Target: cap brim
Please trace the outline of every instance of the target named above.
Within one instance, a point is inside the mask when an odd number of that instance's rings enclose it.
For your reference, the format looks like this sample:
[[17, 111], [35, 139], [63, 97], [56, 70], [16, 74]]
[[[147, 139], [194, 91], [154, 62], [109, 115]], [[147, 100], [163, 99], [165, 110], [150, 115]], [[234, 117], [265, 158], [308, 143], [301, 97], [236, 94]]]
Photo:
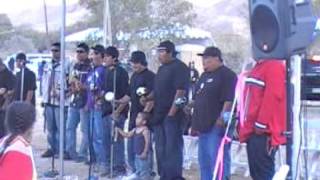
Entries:
[[165, 47], [157, 47], [156, 50], [167, 50], [167, 48]]
[[204, 54], [203, 53], [199, 53], [196, 55], [200, 56], [204, 56]]

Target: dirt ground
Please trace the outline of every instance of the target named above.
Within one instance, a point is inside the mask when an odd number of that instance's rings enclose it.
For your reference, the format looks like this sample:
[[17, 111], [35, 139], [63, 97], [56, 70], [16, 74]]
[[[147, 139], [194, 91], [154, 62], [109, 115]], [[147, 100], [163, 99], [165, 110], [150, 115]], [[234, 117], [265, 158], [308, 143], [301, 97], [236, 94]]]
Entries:
[[[40, 155], [46, 150], [47, 146], [46, 135], [44, 131], [43, 120], [43, 110], [38, 103], [37, 106], [37, 121], [33, 131], [33, 139], [32, 141], [34, 152], [36, 166], [39, 179], [44, 180], [48, 180], [57, 179], [59, 178], [44, 178], [44, 173], [51, 169], [51, 158], [41, 158]], [[88, 175], [88, 166], [83, 163], [76, 163], [72, 161], [64, 161], [64, 166], [65, 178], [63, 179], [70, 180], [83, 180], [87, 179]], [[246, 164], [246, 155], [244, 149], [240, 152], [237, 151], [238, 145], [234, 144], [232, 147], [232, 160], [235, 161], [236, 157], [238, 158], [242, 165], [242, 166], [231, 170], [234, 172], [231, 179], [234, 180], [250, 180], [248, 172], [246, 168], [243, 164]], [[193, 157], [192, 163], [189, 169], [184, 169], [184, 177], [188, 180], [199, 180], [199, 172], [196, 157]], [[312, 109], [310, 114], [309, 112], [307, 116], [312, 116], [313, 119], [319, 117], [319, 110]], [[57, 158], [55, 161], [56, 169], [59, 169], [60, 165]], [[307, 141], [314, 141], [311, 134], [311, 138]], [[283, 158], [285, 152], [281, 152]], [[312, 179], [320, 179], [318, 176]], [[42, 102], [38, 98], [37, 102]], [[233, 167], [235, 167], [235, 163], [233, 161]], [[107, 178], [99, 178], [102, 179], [109, 179]], [[113, 178], [116, 179], [122, 179], [120, 178]], [[155, 179], [159, 179], [157, 176]], [[303, 177], [298, 179], [304, 179]], [[319, 161], [319, 159], [315, 161]], [[317, 169], [319, 170], [319, 166]], [[311, 154], [308, 155], [311, 156]]]
[[[50, 170], [52, 162], [51, 158], [40, 158], [41, 154], [47, 149], [46, 135], [44, 131], [43, 110], [40, 106], [39, 102], [41, 102], [38, 97], [37, 102], [37, 121], [33, 130], [33, 136], [32, 143], [34, 152], [35, 162], [39, 179], [44, 180], [48, 180], [57, 179], [59, 178], [48, 178], [44, 177], [44, 173]], [[88, 166], [83, 163], [76, 163], [72, 161], [64, 161], [64, 169], [65, 179], [72, 180], [83, 180], [87, 179], [88, 175]], [[184, 170], [184, 175], [187, 180], [199, 180], [199, 172], [197, 162], [194, 158], [193, 162], [189, 170]], [[233, 175], [232, 179], [237, 180], [246, 180], [250, 178], [243, 177], [244, 172], [241, 169]], [[59, 171], [60, 165], [59, 159], [55, 159], [55, 169]], [[109, 179], [107, 178], [99, 178], [102, 179]], [[113, 178], [116, 179], [122, 179], [120, 178]], [[155, 179], [159, 179], [157, 176]]]

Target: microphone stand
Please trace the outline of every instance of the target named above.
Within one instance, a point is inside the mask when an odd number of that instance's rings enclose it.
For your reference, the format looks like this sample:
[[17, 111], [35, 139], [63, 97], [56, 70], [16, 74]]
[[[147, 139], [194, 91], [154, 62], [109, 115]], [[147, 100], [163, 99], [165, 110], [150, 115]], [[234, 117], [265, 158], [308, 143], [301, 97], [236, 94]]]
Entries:
[[[113, 162], [114, 156], [114, 145], [117, 141], [117, 136], [115, 130], [115, 119], [112, 119], [111, 124], [112, 122], [111, 129], [111, 146], [110, 159], [111, 157], [110, 164], [110, 178], [114, 177], [113, 176], [113, 168], [114, 160]], [[116, 91], [116, 79], [117, 69], [116, 64], [114, 69], [113, 86], [113, 90], [114, 98], [112, 102], [112, 113], [113, 115], [116, 109], [115, 105]]]
[[[94, 64], [92, 64], [93, 76], [93, 82], [94, 83], [90, 82], [89, 89], [93, 95], [93, 107], [91, 117], [91, 122], [90, 120], [88, 121], [89, 129], [88, 135], [89, 143], [89, 165], [88, 180], [97, 180], [98, 178], [99, 177], [95, 177], [93, 173], [92, 175], [92, 166], [93, 162], [96, 157], [94, 155], [93, 138], [94, 123], [95, 117], [94, 119], [95, 105], [95, 101], [96, 79], [96, 72]], [[93, 84], [93, 87], [91, 87], [91, 84]]]
[[23, 65], [23, 67], [21, 69], [21, 80], [20, 95], [20, 101], [24, 101], [23, 95], [24, 93], [23, 94], [24, 88], [24, 84], [25, 70], [25, 65]]
[[[56, 169], [55, 171], [55, 156], [54, 158], [56, 151], [54, 147], [52, 147], [53, 154], [52, 157], [51, 166], [51, 170], [47, 171], [49, 172], [44, 173], [44, 176], [50, 178], [54, 178], [59, 175], [59, 173]], [[51, 74], [52, 77], [53, 71], [59, 66], [59, 64], [55, 64], [55, 66], [53, 62], [53, 66]], [[56, 115], [54, 111], [53, 114], [53, 122], [56, 122]], [[55, 80], [53, 79], [54, 80], [53, 81], [49, 83], [54, 83], [52, 86], [54, 88], [55, 88]], [[54, 127], [53, 130], [54, 128], [53, 132], [54, 136], [56, 134], [56, 130]], [[56, 138], [54, 138], [54, 143], [53, 143], [55, 146], [56, 142]], [[51, 94], [52, 88], [50, 92], [49, 91], [49, 96], [51, 96]], [[50, 78], [52, 78], [51, 76]], [[56, 77], [53, 77], [54, 78]]]

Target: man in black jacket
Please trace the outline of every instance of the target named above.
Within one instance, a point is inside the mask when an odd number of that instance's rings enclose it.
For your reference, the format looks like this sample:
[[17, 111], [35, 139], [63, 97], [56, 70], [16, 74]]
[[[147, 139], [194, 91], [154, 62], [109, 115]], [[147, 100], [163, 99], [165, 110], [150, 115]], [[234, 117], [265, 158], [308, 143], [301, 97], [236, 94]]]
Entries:
[[[120, 66], [118, 58], [119, 56], [119, 51], [114, 46], [109, 46], [105, 52], [104, 63], [106, 67], [106, 88], [105, 92], [115, 92], [115, 99], [118, 100], [122, 98], [127, 94], [129, 84], [129, 77], [127, 72], [124, 68]], [[105, 114], [105, 118], [107, 123], [106, 139], [107, 149], [107, 159], [111, 159], [111, 142], [112, 122], [114, 122], [116, 127], [123, 129], [125, 121], [127, 118], [129, 109], [128, 105], [120, 104], [116, 103], [114, 108], [111, 103], [107, 101], [105, 110], [106, 110]], [[114, 157], [113, 161], [114, 175], [123, 175], [125, 172], [125, 165], [124, 140], [119, 137], [114, 144]]]

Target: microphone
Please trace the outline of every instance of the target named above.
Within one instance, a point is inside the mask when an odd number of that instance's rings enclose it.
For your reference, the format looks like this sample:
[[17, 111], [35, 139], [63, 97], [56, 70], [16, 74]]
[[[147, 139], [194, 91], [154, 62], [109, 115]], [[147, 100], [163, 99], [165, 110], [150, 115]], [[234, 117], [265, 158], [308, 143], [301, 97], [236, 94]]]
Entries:
[[146, 96], [149, 92], [147, 88], [145, 87], [139, 87], [138, 89], [137, 87], [136, 93], [139, 97]]
[[174, 103], [178, 108], [183, 108], [187, 103], [187, 98], [185, 97], [180, 97], [176, 99]]

